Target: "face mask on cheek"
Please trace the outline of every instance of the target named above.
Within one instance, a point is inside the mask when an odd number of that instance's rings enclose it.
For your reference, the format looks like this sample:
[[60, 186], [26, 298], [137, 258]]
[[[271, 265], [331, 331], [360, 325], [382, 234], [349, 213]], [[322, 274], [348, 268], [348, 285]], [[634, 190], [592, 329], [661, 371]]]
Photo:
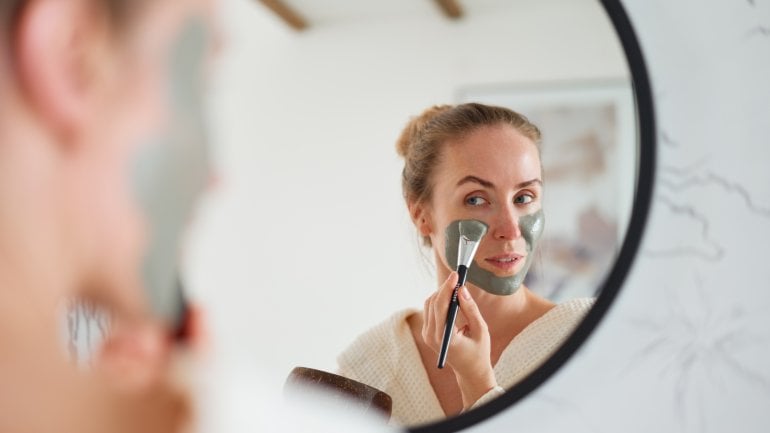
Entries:
[[[532, 262], [533, 255], [543, 231], [545, 221], [542, 209], [534, 213], [520, 217], [518, 221], [522, 236], [526, 241], [527, 254], [524, 265], [516, 274], [506, 277], [498, 277], [494, 273], [480, 268], [475, 259], [468, 270], [467, 281], [492, 294], [504, 296], [513, 294], [519, 289], [524, 280]], [[457, 221], [449, 225], [445, 231], [445, 255], [447, 262], [450, 266], [455, 266], [457, 262], [457, 246], [459, 242], [459, 225]]]
[[184, 231], [193, 211], [198, 197], [204, 188], [209, 174], [209, 166], [202, 94], [202, 70], [206, 51], [207, 29], [203, 22], [194, 20], [187, 23], [172, 46], [168, 74], [169, 121], [162, 130], [156, 132], [138, 150], [135, 155], [132, 178], [136, 199], [146, 223], [148, 243], [143, 256], [142, 276], [149, 302], [156, 314], [175, 327], [181, 323], [184, 308], [178, 273], [180, 246]]

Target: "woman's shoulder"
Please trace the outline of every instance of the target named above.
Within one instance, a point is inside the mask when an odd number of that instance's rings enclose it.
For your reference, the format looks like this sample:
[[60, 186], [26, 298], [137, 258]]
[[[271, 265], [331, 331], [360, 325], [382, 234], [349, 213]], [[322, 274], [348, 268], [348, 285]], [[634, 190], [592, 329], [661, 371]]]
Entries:
[[566, 315], [581, 316], [586, 314], [593, 306], [595, 302], [595, 298], [591, 297], [582, 297], [568, 300], [557, 304], [553, 309], [553, 313], [559, 315]]
[[558, 303], [537, 319], [528, 325], [525, 330], [516, 337], [522, 340], [534, 338], [543, 341], [551, 341], [555, 344], [560, 342], [569, 335], [572, 331], [591, 309], [595, 300], [594, 298], [585, 297], [583, 298], [577, 298]]
[[594, 304], [594, 298], [576, 298], [556, 304], [544, 314], [530, 324], [520, 333], [515, 337], [504, 351], [495, 368], [496, 375], [499, 383], [505, 388], [509, 388], [535, 369], [561, 345], [590, 310]]
[[354, 369], [364, 364], [368, 367], [378, 363], [389, 363], [402, 354], [407, 346], [414, 344], [412, 338], [407, 318], [419, 310], [409, 308], [398, 311], [383, 321], [362, 333], [338, 356], [337, 360], [341, 370]]
[[555, 305], [539, 318], [533, 322], [530, 326], [536, 325], [545, 326], [557, 326], [565, 331], [565, 326], [574, 325], [581, 321], [594, 305], [595, 298], [589, 297], [576, 298], [561, 302]]

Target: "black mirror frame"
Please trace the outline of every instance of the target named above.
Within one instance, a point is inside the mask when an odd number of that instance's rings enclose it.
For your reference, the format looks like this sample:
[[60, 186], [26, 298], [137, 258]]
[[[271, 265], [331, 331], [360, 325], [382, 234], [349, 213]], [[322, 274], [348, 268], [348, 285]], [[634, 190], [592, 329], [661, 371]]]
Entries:
[[636, 189], [629, 225], [615, 264], [601, 287], [601, 291], [593, 307], [572, 334], [554, 354], [531, 374], [500, 397], [474, 410], [435, 423], [407, 428], [407, 431], [417, 433], [438, 433], [455, 432], [479, 423], [501, 413], [525, 397], [548, 379], [573, 356], [606, 314], [617, 295], [632, 265], [640, 245], [648, 217], [652, 198], [656, 160], [656, 131], [653, 100], [648, 73], [640, 46], [632, 25], [620, 0], [600, 0], [621, 41], [632, 77], [632, 83], [636, 105], [638, 154]]

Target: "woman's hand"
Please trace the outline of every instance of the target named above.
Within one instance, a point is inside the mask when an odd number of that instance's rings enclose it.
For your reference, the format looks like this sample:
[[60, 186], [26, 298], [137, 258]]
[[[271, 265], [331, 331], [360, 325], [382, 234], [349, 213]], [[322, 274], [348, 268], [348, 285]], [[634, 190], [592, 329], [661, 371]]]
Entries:
[[[453, 370], [462, 394], [463, 404], [466, 409], [473, 405], [477, 400], [497, 385], [491, 363], [490, 354], [491, 344], [487, 325], [467, 288], [463, 286], [458, 291], [459, 310], [448, 349], [447, 363]], [[458, 281], [457, 272], [452, 272], [449, 277], [439, 289], [425, 301], [422, 334], [423, 341], [438, 354], [441, 347], [449, 306], [454, 288]]]

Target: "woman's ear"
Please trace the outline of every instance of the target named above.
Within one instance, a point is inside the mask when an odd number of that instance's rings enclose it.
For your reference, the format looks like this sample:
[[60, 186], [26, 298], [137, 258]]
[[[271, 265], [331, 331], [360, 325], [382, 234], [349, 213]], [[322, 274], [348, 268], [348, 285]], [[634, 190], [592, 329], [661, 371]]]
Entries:
[[432, 223], [429, 210], [424, 203], [409, 202], [408, 209], [413, 223], [418, 230], [421, 236], [429, 236], [432, 232]]
[[105, 60], [102, 46], [104, 37], [94, 33], [105, 31], [102, 21], [98, 19], [92, 2], [80, 1], [41, 0], [28, 0], [21, 11], [18, 23], [14, 30], [13, 45], [14, 67], [23, 97], [36, 115], [56, 134], [73, 135], [92, 121], [95, 108], [93, 98], [94, 89], [97, 85], [97, 63]]

